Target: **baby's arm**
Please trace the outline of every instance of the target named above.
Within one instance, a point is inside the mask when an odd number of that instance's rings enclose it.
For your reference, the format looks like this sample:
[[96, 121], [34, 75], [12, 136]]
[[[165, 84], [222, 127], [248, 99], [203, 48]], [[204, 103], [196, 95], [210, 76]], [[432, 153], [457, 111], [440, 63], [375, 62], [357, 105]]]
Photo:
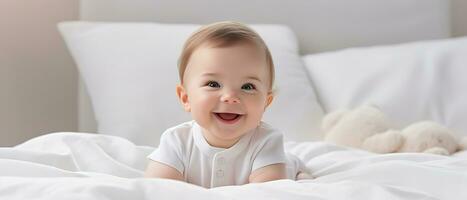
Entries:
[[176, 180], [183, 181], [184, 179], [183, 175], [177, 170], [174, 168], [159, 162], [150, 160], [145, 172], [144, 177], [149, 178], [159, 178], [172, 179]]
[[271, 181], [275, 180], [284, 179], [286, 178], [286, 167], [284, 163], [276, 163], [278, 164], [273, 164], [262, 167], [255, 170], [250, 174], [249, 178], [249, 182], [251, 183], [255, 183]]

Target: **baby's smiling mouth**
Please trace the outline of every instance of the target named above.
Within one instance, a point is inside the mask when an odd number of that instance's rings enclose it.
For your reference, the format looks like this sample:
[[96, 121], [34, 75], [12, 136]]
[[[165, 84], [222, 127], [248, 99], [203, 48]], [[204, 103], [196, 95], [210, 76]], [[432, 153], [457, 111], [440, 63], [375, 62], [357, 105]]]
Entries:
[[215, 112], [214, 114], [217, 118], [223, 122], [228, 124], [232, 124], [239, 120], [243, 115], [242, 114], [232, 113], [217, 113]]

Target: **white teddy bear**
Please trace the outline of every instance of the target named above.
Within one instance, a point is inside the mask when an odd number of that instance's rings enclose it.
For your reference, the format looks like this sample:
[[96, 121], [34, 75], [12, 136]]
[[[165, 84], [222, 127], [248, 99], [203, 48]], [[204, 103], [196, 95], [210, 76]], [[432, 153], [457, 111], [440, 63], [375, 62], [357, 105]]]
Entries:
[[372, 152], [379, 153], [408, 152], [420, 152], [444, 155], [449, 155], [460, 150], [467, 149], [467, 136], [459, 141], [451, 132], [449, 129], [437, 123], [430, 121], [425, 121], [412, 124], [401, 131], [393, 129], [393, 125], [383, 112], [374, 106], [362, 106], [352, 110], [341, 110], [333, 112], [325, 116], [322, 123], [322, 128], [325, 135], [325, 141], [331, 142], [340, 145], [364, 149]]

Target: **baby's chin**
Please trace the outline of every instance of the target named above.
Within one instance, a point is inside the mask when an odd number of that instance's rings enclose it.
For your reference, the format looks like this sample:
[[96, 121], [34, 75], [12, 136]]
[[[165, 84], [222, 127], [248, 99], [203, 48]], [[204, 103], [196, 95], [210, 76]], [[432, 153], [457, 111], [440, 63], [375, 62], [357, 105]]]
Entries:
[[229, 141], [235, 140], [242, 137], [242, 136], [247, 134], [249, 129], [245, 127], [238, 128], [234, 128], [230, 127], [229, 128], [221, 127], [214, 127], [211, 129], [209, 129], [207, 130], [217, 138], [222, 140]]
[[215, 133], [216, 133], [217, 136], [224, 139], [231, 139], [238, 138], [249, 133], [249, 132], [257, 127], [258, 126], [247, 126], [246, 124], [240, 127], [216, 127], [216, 129], [212, 131]]
[[234, 140], [244, 135], [245, 134], [243, 130], [239, 129], [228, 130], [226, 129], [216, 129], [209, 132], [213, 133], [217, 138], [224, 140]]

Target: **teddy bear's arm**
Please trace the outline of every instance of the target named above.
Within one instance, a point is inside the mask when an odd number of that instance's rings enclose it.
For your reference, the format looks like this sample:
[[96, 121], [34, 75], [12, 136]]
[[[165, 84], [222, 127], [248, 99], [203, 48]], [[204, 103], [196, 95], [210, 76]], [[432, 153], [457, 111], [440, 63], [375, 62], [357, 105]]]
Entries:
[[362, 145], [362, 148], [369, 151], [377, 153], [390, 153], [397, 152], [403, 144], [404, 140], [403, 136], [401, 135], [399, 131], [391, 130], [389, 130], [383, 133], [374, 135], [370, 137], [366, 138]]
[[443, 148], [439, 147], [434, 147], [427, 149], [423, 151], [423, 153], [427, 153], [440, 155], [444, 155], [448, 156], [450, 154], [449, 151]]

